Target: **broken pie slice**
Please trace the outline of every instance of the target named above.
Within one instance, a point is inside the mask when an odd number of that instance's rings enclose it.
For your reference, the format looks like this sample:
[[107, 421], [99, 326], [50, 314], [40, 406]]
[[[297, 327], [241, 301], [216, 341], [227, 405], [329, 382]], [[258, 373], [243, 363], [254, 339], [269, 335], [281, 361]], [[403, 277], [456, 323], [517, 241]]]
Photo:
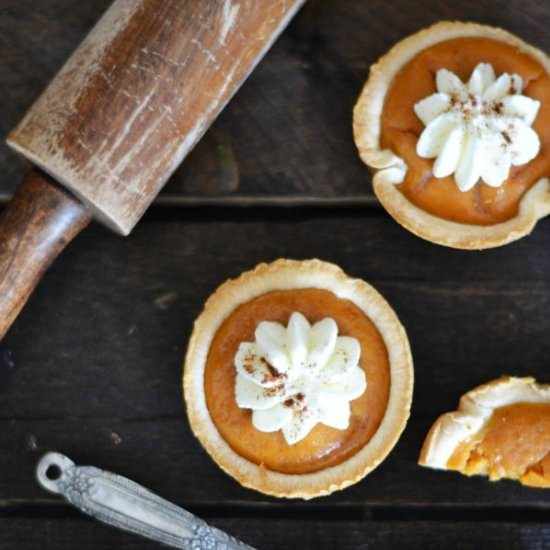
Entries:
[[434, 423], [427, 436], [420, 455], [419, 464], [431, 468], [457, 471], [466, 475], [486, 475], [493, 481], [505, 478], [517, 480], [527, 486], [550, 489], [550, 385], [537, 383], [534, 378], [503, 377], [468, 391], [460, 400], [458, 410], [444, 414]]

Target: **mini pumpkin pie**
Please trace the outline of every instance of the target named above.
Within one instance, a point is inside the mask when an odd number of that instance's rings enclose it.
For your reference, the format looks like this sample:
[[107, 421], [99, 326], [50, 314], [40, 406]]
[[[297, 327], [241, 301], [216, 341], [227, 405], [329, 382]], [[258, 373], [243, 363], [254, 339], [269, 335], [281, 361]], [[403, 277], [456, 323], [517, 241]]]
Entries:
[[457, 411], [444, 414], [433, 425], [424, 443], [418, 464], [434, 468], [458, 471], [466, 475], [487, 475], [492, 481], [506, 478], [515, 479], [528, 486], [550, 489], [550, 385], [539, 384], [532, 378], [503, 377], [471, 390], [462, 397]]
[[191, 428], [206, 450], [219, 466], [243, 485], [274, 496], [309, 498], [328, 494], [357, 482], [378, 465], [395, 445], [408, 419], [412, 395], [413, 375], [412, 359], [406, 334], [395, 313], [379, 293], [364, 281], [350, 278], [337, 266], [317, 260], [299, 261], [279, 260], [269, 264], [263, 264], [220, 286], [209, 299], [195, 323], [184, 364], [184, 394]]
[[504, 30], [472, 23], [442, 22], [400, 41], [371, 68], [369, 77], [354, 108], [353, 123], [355, 141], [362, 159], [373, 172], [373, 190], [384, 207], [397, 222], [417, 235], [435, 243], [463, 249], [481, 249], [503, 245], [528, 234], [539, 219], [550, 212], [550, 59], [542, 52]]

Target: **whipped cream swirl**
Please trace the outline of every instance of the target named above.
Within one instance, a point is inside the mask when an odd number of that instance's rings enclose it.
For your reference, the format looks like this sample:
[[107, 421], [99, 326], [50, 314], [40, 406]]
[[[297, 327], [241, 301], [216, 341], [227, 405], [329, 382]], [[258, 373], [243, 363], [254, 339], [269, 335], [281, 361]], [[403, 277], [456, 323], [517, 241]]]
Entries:
[[417, 115], [426, 127], [417, 142], [417, 154], [424, 158], [436, 158], [433, 167], [433, 175], [439, 179], [454, 174], [455, 181], [460, 191], [468, 191], [481, 179], [489, 186], [498, 187], [508, 178], [511, 166], [524, 165], [538, 155], [541, 144], [536, 133], [531, 127], [538, 113], [540, 102], [522, 94], [523, 81], [520, 75], [504, 73], [497, 78], [491, 64], [481, 63], [476, 66], [467, 84], [463, 83], [455, 74], [445, 68], [436, 72], [436, 93], [416, 103], [414, 108]]
[[235, 392], [238, 407], [252, 409], [252, 421], [255, 428], [264, 432], [281, 431], [290, 446], [305, 438], [318, 422], [342, 430], [348, 428], [350, 415], [350, 402], [364, 393], [367, 383], [365, 374], [359, 363], [361, 351], [359, 341], [351, 337], [339, 336], [336, 322], [331, 318], [325, 318], [312, 326], [302, 314], [293, 312], [286, 327], [276, 322], [260, 322], [255, 331], [255, 342], [241, 342], [234, 361], [237, 372]]

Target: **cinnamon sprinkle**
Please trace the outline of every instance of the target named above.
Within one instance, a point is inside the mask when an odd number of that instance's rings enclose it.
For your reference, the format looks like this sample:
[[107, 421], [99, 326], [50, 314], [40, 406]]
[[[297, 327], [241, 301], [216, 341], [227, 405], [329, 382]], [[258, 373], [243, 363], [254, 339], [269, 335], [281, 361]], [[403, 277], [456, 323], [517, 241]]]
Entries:
[[256, 356], [254, 354], [250, 353], [244, 357], [243, 362], [243, 367], [249, 374], [253, 374], [254, 370], [254, 366], [253, 364]]
[[267, 375], [263, 378], [262, 383], [266, 383], [270, 381], [276, 380], [281, 381], [285, 380], [287, 378], [287, 374], [279, 371], [272, 365], [263, 357], [260, 357], [260, 360], [263, 365], [265, 365], [270, 375]]

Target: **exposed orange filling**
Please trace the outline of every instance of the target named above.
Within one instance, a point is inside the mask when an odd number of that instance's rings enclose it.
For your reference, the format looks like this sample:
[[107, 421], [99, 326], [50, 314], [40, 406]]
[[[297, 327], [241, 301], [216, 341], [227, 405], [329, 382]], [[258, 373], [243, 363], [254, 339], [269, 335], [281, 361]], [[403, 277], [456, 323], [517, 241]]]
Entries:
[[[367, 444], [378, 428], [385, 413], [389, 394], [390, 380], [388, 354], [382, 337], [370, 319], [351, 301], [339, 298], [329, 291], [314, 289], [299, 289], [284, 291], [275, 291], [260, 296], [238, 307], [222, 324], [216, 334], [210, 347], [205, 370], [205, 389], [207, 405], [214, 423], [222, 436], [235, 452], [253, 462], [275, 471], [294, 474], [314, 472], [341, 463]], [[331, 317], [336, 321], [340, 336], [351, 336], [359, 340], [361, 347], [360, 367], [365, 371], [367, 379], [367, 390], [358, 398], [351, 402], [351, 414], [349, 426], [346, 430], [338, 430], [318, 423], [302, 441], [288, 446], [281, 432], [267, 433], [259, 431], [252, 424], [251, 411], [237, 407], [235, 399], [235, 377], [234, 358], [240, 343], [244, 341], [254, 341], [254, 331], [261, 321], [274, 321], [286, 325], [293, 311], [301, 312], [312, 324], [326, 317]]]
[[[405, 160], [408, 169], [404, 182], [397, 186], [407, 199], [425, 211], [442, 218], [467, 224], [490, 225], [508, 220], [517, 214], [519, 202], [526, 191], [543, 176], [548, 176], [550, 172], [550, 77], [541, 64], [531, 56], [506, 43], [486, 38], [459, 38], [440, 43], [424, 50], [406, 64], [396, 76], [387, 94], [382, 116], [381, 137], [381, 147], [390, 149]], [[541, 141], [541, 148], [536, 158], [523, 166], [512, 167], [509, 178], [499, 188], [492, 188], [481, 182], [465, 193], [457, 188], [452, 175], [445, 178], [435, 178], [432, 173], [433, 160], [420, 158], [416, 153], [416, 144], [424, 126], [413, 110], [415, 103], [435, 93], [435, 74], [440, 69], [445, 68], [455, 73], [466, 83], [475, 67], [480, 62], [491, 63], [498, 78], [503, 72], [519, 74], [523, 78], [524, 88], [522, 93], [541, 102], [540, 110], [533, 126]]]
[[550, 404], [526, 403], [518, 403], [496, 409], [484, 429], [459, 447], [451, 457], [447, 465], [449, 469], [458, 470], [468, 475], [486, 474], [493, 480], [504, 478], [516, 479], [527, 485], [550, 488]]

